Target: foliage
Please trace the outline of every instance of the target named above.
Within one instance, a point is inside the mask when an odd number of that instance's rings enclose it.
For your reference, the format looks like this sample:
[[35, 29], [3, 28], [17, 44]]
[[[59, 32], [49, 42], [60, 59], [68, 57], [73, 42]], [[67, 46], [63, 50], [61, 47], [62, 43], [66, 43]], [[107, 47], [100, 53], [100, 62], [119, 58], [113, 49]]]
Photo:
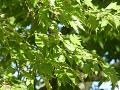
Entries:
[[[97, 80], [99, 75], [102, 77], [98, 80], [104, 81], [109, 80], [113, 83], [113, 86], [115, 86], [118, 79], [117, 73], [114, 68], [110, 66], [107, 62], [102, 59], [102, 55], [107, 51], [109, 52], [111, 57], [109, 60], [113, 59], [116, 54], [117, 56], [120, 51], [120, 45], [118, 44], [120, 35], [119, 31], [120, 25], [120, 17], [119, 13], [120, 11], [120, 7], [116, 2], [112, 2], [107, 6], [102, 7], [102, 6], [91, 0], [9, 0], [0, 0], [0, 44], [0, 78], [1, 76], [0, 82], [3, 83], [3, 82], [11, 85], [25, 83], [28, 89], [35, 89], [35, 86], [41, 82], [35, 78], [40, 76], [43, 80], [48, 90], [53, 89], [53, 90], [66, 88], [70, 87], [74, 90], [79, 83], [81, 82]], [[58, 24], [62, 24], [63, 25], [61, 30], [59, 29]], [[56, 88], [53, 84], [56, 79]], [[17, 75], [13, 74], [17, 72]], [[115, 57], [119, 58], [118, 56]]]

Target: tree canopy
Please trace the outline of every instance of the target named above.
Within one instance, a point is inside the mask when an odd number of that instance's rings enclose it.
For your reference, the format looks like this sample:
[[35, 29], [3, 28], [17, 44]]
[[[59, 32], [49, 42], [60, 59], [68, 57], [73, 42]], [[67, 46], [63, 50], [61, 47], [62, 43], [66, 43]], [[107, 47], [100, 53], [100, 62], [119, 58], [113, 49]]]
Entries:
[[[114, 87], [119, 79], [120, 72], [119, 67], [119, 63], [117, 63], [120, 58], [120, 31], [119, 33], [120, 25], [120, 0], [0, 0], [0, 72], [0, 80], [1, 86], [6, 85], [14, 86], [13, 89], [21, 87], [30, 90], [36, 90], [36, 87], [45, 84], [45, 88], [48, 90], [62, 90], [60, 89], [69, 90], [78, 90], [78, 84], [82, 82], [82, 83], [90, 81], [98, 80], [102, 82], [107, 81], [111, 81], [113, 86]], [[117, 64], [113, 65], [109, 65], [110, 61], [114, 59]]]

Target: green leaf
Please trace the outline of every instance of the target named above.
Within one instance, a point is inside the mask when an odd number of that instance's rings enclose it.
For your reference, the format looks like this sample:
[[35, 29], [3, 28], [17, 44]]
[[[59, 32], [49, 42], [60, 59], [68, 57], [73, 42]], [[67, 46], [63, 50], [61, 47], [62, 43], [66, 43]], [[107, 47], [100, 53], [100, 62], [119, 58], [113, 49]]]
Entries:
[[115, 46], [116, 50], [116, 51], [120, 52], [120, 47], [119, 46]]
[[69, 84], [73, 84], [70, 78], [65, 74], [64, 74], [61, 79], [62, 83], [65, 85], [69, 83]]
[[93, 8], [92, 0], [84, 0], [84, 3], [89, 7]]
[[39, 0], [30, 0], [33, 6], [35, 7], [37, 4]]
[[13, 25], [15, 21], [15, 17], [11, 17], [9, 18], [9, 22], [12, 26]]
[[111, 3], [104, 9], [116, 9], [117, 7], [117, 2], [113, 2], [115, 3]]
[[98, 26], [99, 24], [99, 22], [95, 16], [90, 15], [88, 19], [88, 24], [91, 26], [89, 27], [95, 30]]
[[66, 40], [63, 42], [66, 49], [70, 51], [74, 51], [75, 50], [75, 46], [71, 43], [70, 42], [69, 40]]
[[30, 85], [30, 80], [27, 80], [26, 83], [27, 86]]
[[109, 79], [110, 79], [114, 86], [115, 86], [118, 80], [118, 77], [116, 72], [115, 69], [114, 69], [111, 67], [107, 68], [104, 68], [104, 72]]
[[76, 30], [78, 30], [78, 28], [76, 24], [75, 25], [74, 21], [69, 21], [69, 23], [71, 26], [72, 27]]
[[60, 55], [58, 61], [61, 62], [65, 62], [65, 56], [64, 55]]
[[51, 6], [55, 6], [55, 0], [49, 0]]
[[[34, 59], [34, 57], [33, 53], [29, 50], [25, 50], [24, 53], [24, 55], [25, 55], [27, 59], [32, 60]], [[25, 56], [23, 56], [23, 57], [24, 57]]]
[[120, 27], [120, 17], [119, 16], [111, 15], [108, 17], [109, 22], [113, 27], [118, 28], [119, 25]]
[[96, 64], [94, 66], [94, 71], [96, 75], [97, 75], [100, 70], [99, 66], [100, 65]]
[[[119, 68], [116, 69], [116, 64], [115, 67], [116, 70], [112, 69], [109, 64], [105, 64], [108, 62], [98, 59], [102, 59], [104, 52], [109, 52], [106, 58], [110, 61], [114, 57], [120, 60], [119, 56], [120, 48], [119, 50], [120, 32], [119, 33], [120, 25], [120, 5], [116, 5], [120, 2], [115, 3], [111, 2], [113, 0], [104, 0], [104, 3], [99, 0], [93, 0], [95, 1], [89, 0], [3, 0], [0, 4], [0, 67], [0, 85], [7, 84], [13, 85], [17, 83], [19, 87], [21, 83], [26, 83], [27, 88], [26, 89], [30, 90], [34, 90], [34, 79], [36, 84], [39, 84], [39, 80], [35, 80], [36, 76], [42, 77], [46, 86], [48, 90], [53, 89], [50, 85], [49, 81], [56, 76], [58, 84], [58, 90], [60, 85], [64, 87], [67, 90], [76, 90], [73, 84], [79, 84], [75, 82], [75, 78], [79, 79], [78, 81], [84, 82], [85, 78], [89, 75], [90, 80], [93, 79], [92, 74], [98, 75], [99, 72], [103, 72], [102, 79], [106, 78], [108, 81], [112, 81], [114, 85], [119, 79], [116, 73], [117, 71], [119, 76]], [[62, 24], [63, 26], [62, 30], [58, 30], [58, 24]], [[18, 72], [17, 78], [11, 75], [16, 72]], [[69, 32], [70, 33], [64, 34], [62, 31], [64, 29], [68, 29], [64, 31]], [[25, 28], [30, 25], [31, 26], [30, 30]], [[92, 53], [93, 49], [97, 52]], [[14, 90], [18, 89], [19, 90], [17, 86]], [[12, 62], [16, 62], [15, 63], [11, 65]], [[106, 7], [110, 2], [111, 4]], [[72, 29], [72, 32], [68, 31]]]
[[86, 74], [89, 74], [91, 71], [91, 66], [88, 64], [84, 64], [83, 68], [83, 72]]
[[43, 74], [51, 76], [52, 74], [52, 65], [48, 63], [40, 63], [42, 64], [38, 64], [39, 71], [42, 75]]
[[109, 23], [109, 21], [103, 18], [101, 22], [100, 21], [101, 27], [104, 27], [108, 25]]
[[104, 49], [104, 45], [102, 41], [99, 41], [99, 44], [102, 49]]
[[[85, 30], [83, 26], [78, 17], [77, 17], [73, 15], [72, 18], [74, 22], [74, 24], [78, 27], [83, 30]], [[78, 29], [76, 29], [70, 24], [76, 31]]]
[[81, 0], [75, 0], [80, 4], [81, 4], [80, 1]]
[[39, 1], [40, 0], [31, 0], [34, 1], [34, 5], [33, 3], [34, 7], [35, 7]]
[[81, 45], [80, 41], [78, 36], [74, 34], [75, 35], [70, 35], [70, 40], [72, 43], [77, 45]]

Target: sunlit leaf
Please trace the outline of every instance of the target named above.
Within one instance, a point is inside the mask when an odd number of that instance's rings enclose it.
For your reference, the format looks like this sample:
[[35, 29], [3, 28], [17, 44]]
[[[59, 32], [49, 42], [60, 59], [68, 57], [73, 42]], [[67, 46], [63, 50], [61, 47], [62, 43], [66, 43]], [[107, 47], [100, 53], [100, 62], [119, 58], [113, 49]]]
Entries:
[[115, 3], [111, 3], [105, 8], [108, 9], [116, 9], [117, 5], [117, 2], [113, 2]]
[[92, 0], [84, 0], [84, 3], [88, 6], [92, 8], [93, 8]]
[[70, 35], [70, 39], [72, 43], [79, 45], [80, 45], [80, 42], [79, 37], [78, 37], [75, 35]]
[[69, 42], [71, 41], [66, 40], [64, 43], [65, 47], [70, 51], [74, 51], [75, 49], [74, 45], [71, 43]]
[[15, 17], [10, 17], [9, 20], [10, 24], [13, 25], [15, 21]]
[[106, 24], [109, 24], [108, 20], [104, 19], [102, 19], [101, 23], [101, 27], [104, 27], [108, 25]]

